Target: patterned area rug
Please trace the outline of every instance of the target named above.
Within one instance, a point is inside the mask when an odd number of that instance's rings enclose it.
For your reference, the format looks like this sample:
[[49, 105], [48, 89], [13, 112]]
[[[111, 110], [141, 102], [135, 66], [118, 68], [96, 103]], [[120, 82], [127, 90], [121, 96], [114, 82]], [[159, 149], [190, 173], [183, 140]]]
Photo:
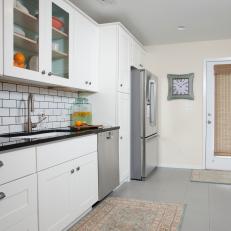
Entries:
[[113, 197], [109, 197], [102, 202], [87, 215], [68, 231], [176, 231], [180, 229], [180, 227], [184, 211], [184, 205], [176, 203], [160, 203], [126, 199]]
[[226, 171], [208, 170], [192, 170], [191, 181], [200, 182], [212, 183], [223, 184], [231, 184], [231, 171]]

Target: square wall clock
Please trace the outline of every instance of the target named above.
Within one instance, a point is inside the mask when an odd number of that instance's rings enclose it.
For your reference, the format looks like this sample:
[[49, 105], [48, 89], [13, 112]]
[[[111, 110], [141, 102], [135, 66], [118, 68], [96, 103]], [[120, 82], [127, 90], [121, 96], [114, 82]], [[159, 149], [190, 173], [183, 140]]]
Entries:
[[192, 100], [194, 99], [193, 86], [194, 73], [190, 73], [190, 74], [177, 75], [173, 74], [169, 74], [167, 75], [168, 79], [168, 100], [181, 99], [185, 99]]

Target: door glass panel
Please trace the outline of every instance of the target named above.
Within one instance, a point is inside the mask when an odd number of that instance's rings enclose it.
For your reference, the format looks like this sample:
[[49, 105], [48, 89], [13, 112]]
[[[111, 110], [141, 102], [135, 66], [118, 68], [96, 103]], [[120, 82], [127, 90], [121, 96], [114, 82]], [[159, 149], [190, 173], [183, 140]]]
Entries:
[[231, 156], [231, 64], [225, 64], [221, 65], [214, 65], [215, 81], [215, 115], [214, 128], [215, 132], [214, 143], [215, 147], [214, 148], [214, 154], [217, 156]]
[[12, 61], [15, 67], [28, 69], [34, 71], [38, 71], [39, 69], [39, 11], [39, 0], [18, 0], [15, 1], [14, 10], [13, 15], [14, 13], [14, 28], [13, 43], [14, 53]]
[[52, 3], [52, 71], [53, 75], [58, 76], [64, 78], [69, 78], [69, 14], [58, 6], [56, 4]]

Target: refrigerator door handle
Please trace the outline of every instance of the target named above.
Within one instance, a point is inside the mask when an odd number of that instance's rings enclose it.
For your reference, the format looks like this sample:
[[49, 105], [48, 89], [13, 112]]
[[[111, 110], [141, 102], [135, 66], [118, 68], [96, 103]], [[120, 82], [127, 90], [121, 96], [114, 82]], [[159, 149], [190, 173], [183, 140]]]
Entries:
[[150, 81], [150, 123], [153, 124], [155, 123], [155, 106], [156, 108], [155, 101], [155, 83], [154, 81]]
[[156, 134], [146, 137], [145, 136], [145, 140], [149, 140], [159, 136], [159, 134], [157, 132]]

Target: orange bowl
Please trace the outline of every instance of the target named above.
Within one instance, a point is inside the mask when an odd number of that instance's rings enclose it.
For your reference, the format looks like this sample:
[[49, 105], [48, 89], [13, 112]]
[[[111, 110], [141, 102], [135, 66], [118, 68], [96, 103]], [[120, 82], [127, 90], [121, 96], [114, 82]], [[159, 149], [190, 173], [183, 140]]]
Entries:
[[52, 26], [57, 29], [60, 30], [61, 30], [64, 25], [64, 22], [62, 21], [58, 18], [54, 16], [52, 16]]

